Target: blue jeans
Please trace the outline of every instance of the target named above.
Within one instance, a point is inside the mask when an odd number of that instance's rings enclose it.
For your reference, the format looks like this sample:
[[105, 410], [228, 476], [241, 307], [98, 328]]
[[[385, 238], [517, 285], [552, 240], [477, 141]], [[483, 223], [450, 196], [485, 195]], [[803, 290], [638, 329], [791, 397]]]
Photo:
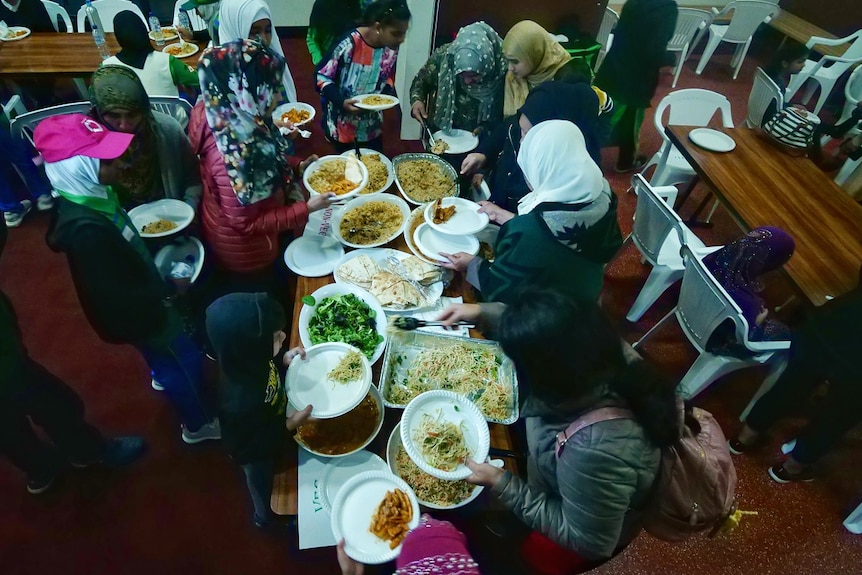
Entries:
[[51, 195], [51, 188], [48, 184], [45, 177], [34, 164], [32, 160], [33, 154], [23, 140], [13, 138], [8, 129], [0, 128], [0, 148], [3, 152], [0, 163], [0, 211], [11, 212], [24, 210], [19, 199], [8, 179], [9, 166], [14, 165], [24, 178], [29, 196], [34, 201], [41, 195]]
[[198, 431], [202, 425], [212, 420], [205, 400], [202, 394], [203, 370], [203, 356], [201, 351], [191, 338], [184, 333], [180, 334], [166, 344], [157, 344], [141, 343], [136, 346], [143, 356], [152, 371], [153, 376], [164, 388], [164, 392], [178, 413], [183, 424], [189, 431]]

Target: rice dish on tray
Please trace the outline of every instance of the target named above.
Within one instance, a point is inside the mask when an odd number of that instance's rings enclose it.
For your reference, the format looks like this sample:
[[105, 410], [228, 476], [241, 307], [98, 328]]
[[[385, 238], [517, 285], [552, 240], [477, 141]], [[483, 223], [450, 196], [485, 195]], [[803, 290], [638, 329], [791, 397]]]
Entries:
[[458, 190], [454, 180], [444, 170], [439, 164], [425, 159], [400, 160], [396, 168], [396, 173], [401, 187], [410, 198], [417, 202], [428, 202], [442, 198], [456, 195]]

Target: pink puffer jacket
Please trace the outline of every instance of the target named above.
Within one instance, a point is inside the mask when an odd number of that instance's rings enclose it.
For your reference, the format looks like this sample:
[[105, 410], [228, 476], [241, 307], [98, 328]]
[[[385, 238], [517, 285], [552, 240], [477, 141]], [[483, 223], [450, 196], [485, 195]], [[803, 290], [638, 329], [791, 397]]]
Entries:
[[[306, 202], [297, 202], [284, 206], [284, 194], [280, 190], [268, 199], [248, 205], [241, 206], [231, 185], [222, 155], [217, 148], [211, 129], [207, 124], [203, 102], [198, 102], [192, 112], [188, 129], [193, 149], [200, 159], [203, 190], [200, 213], [204, 237], [218, 265], [231, 272], [246, 273], [262, 270], [272, 265], [279, 256], [278, 234], [290, 230], [299, 235], [308, 220], [308, 211]], [[297, 158], [287, 158], [295, 170], [299, 163]]]

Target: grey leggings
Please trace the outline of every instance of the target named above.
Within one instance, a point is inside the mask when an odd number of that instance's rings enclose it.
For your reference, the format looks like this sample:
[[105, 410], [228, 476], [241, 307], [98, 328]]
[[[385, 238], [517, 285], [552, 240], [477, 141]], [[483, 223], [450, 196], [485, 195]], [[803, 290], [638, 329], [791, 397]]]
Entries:
[[246, 477], [247, 486], [253, 502], [255, 519], [261, 523], [265, 523], [271, 519], [272, 514], [270, 502], [273, 482], [273, 459], [268, 459], [241, 465]]

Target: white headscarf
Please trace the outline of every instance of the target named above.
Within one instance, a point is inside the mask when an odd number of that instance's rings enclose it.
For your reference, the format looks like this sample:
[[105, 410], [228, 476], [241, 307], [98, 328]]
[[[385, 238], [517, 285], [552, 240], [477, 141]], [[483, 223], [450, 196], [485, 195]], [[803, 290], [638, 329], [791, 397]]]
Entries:
[[[254, 22], [263, 19], [273, 20], [270, 9], [264, 0], [221, 0], [220, 4], [219, 15], [218, 43], [221, 45], [231, 41], [248, 38], [249, 32]], [[285, 59], [285, 69], [283, 77], [283, 83], [288, 101], [297, 102], [297, 93], [291, 73]], [[272, 38], [268, 48], [284, 57], [284, 53], [273, 22]]]
[[108, 199], [107, 186], [99, 184], [99, 177], [100, 159], [77, 155], [64, 160], [44, 164], [47, 176], [55, 189], [71, 196], [90, 197]]
[[518, 210], [519, 216], [528, 213], [541, 203], [552, 202], [571, 204], [592, 202], [599, 197], [604, 185], [602, 172], [590, 156], [586, 148], [583, 135], [579, 128], [569, 121], [561, 120], [548, 120], [533, 126], [522, 141], [517, 160], [526, 180], [533, 191], [519, 201]]

